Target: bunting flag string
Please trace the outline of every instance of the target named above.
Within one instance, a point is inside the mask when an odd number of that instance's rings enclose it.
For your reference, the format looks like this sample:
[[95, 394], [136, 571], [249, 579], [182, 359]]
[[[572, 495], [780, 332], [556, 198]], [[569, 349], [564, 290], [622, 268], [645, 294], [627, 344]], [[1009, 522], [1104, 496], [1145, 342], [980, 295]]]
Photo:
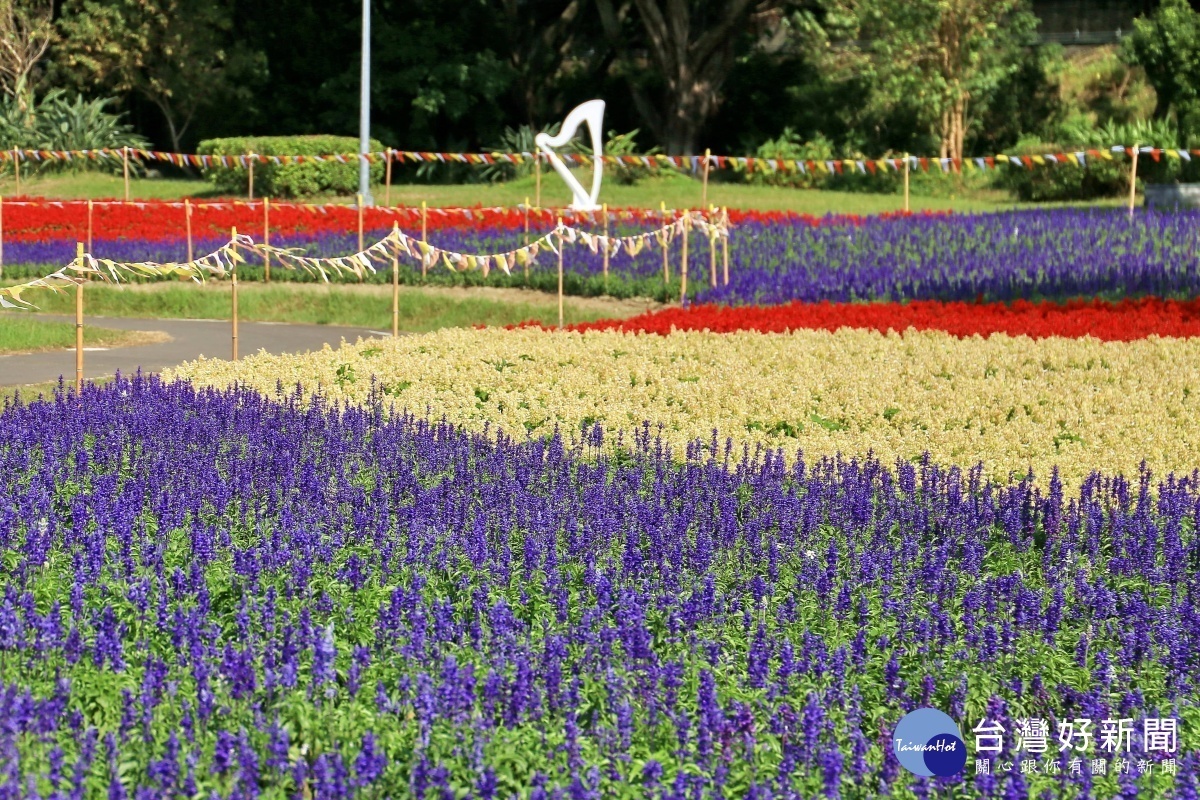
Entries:
[[[391, 160], [393, 164], [437, 162], [475, 165], [549, 163], [546, 154], [525, 152], [445, 153], [390, 150], [379, 152], [307, 155], [270, 155], [249, 153], [236, 155], [184, 154], [132, 148], [108, 148], [91, 150], [51, 150], [13, 149], [0, 152], [0, 161], [53, 162], [80, 159], [119, 161], [127, 157], [138, 162], [161, 162], [207, 170], [221, 168], [248, 168], [252, 161], [260, 164], [283, 165], [332, 162], [349, 163], [361, 161], [374, 164]], [[604, 165], [678, 169], [697, 172], [707, 159], [710, 168], [746, 171], [798, 172], [804, 174], [842, 175], [847, 170], [867, 173], [903, 171], [904, 158], [808, 160], [714, 155], [700, 156], [654, 155], [603, 155], [598, 158]], [[1033, 155], [998, 155], [957, 159], [909, 156], [909, 170], [929, 171], [934, 166], [944, 172], [958, 172], [963, 168], [985, 170], [1004, 164], [1025, 168], [1050, 165], [1068, 165], [1086, 167], [1094, 159], [1113, 160], [1115, 155], [1132, 159], [1133, 147], [1115, 145], [1109, 148]], [[1188, 161], [1194, 156], [1200, 157], [1200, 149], [1158, 148], [1143, 146], [1137, 150], [1157, 162], [1163, 157]], [[580, 154], [562, 153], [558, 156], [569, 165], [590, 166], [597, 157]]]
[[[73, 261], [47, 276], [12, 286], [0, 287], [0, 308], [29, 310], [37, 307], [20, 296], [26, 291], [43, 288], [58, 292], [67, 286], [73, 286], [94, 279], [108, 283], [120, 283], [124, 277], [169, 277], [173, 275], [187, 277], [201, 284], [207, 276], [223, 278], [246, 260], [241, 251], [261, 257], [268, 254], [280, 258], [290, 255], [292, 251], [255, 242], [250, 236], [239, 234], [209, 254], [186, 262], [119, 262], [85, 253], [81, 261]], [[362, 272], [347, 265], [338, 265], [332, 269], [338, 273], [349, 272], [358, 276]], [[322, 271], [322, 278], [329, 279]]]
[[249, 236], [240, 234], [212, 253], [185, 263], [118, 262], [85, 253], [81, 262], [74, 261], [49, 275], [16, 285], [0, 288], [0, 308], [35, 309], [34, 305], [21, 297], [24, 292], [43, 288], [55, 291], [92, 279], [119, 284], [123, 277], [164, 277], [176, 275], [203, 282], [205, 276], [224, 277], [246, 260], [242, 253], [271, 257], [286, 267], [303, 269], [327, 282], [330, 274], [361, 276], [376, 273], [376, 264], [389, 264], [393, 258], [406, 257], [429, 268], [440, 262], [452, 271], [463, 272], [481, 269], [486, 276], [493, 266], [510, 275], [514, 267], [534, 264], [542, 249], [558, 254], [556, 241], [567, 244], [579, 244], [596, 253], [604, 249], [612, 256], [623, 250], [632, 257], [657, 242], [665, 246], [685, 232], [685, 224], [714, 240], [729, 237], [728, 225], [724, 218], [710, 219], [697, 211], [688, 213], [656, 230], [625, 236], [605, 236], [563, 224], [521, 248], [500, 253], [467, 254], [446, 250], [406, 234], [397, 227], [384, 238], [359, 252], [341, 257], [307, 257], [298, 248], [280, 248], [256, 242]]

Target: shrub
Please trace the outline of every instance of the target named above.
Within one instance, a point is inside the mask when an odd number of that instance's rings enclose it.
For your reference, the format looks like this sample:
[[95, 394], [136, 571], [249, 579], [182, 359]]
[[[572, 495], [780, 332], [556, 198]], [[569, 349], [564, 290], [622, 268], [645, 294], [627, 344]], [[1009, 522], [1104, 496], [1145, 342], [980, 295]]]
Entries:
[[[895, 191], [900, 184], [893, 172], [860, 173], [853, 169], [845, 169], [840, 173], [828, 174], [822, 171], [808, 170], [802, 172], [796, 169], [756, 168], [745, 172], [745, 181], [762, 185], [785, 186], [800, 188], [821, 188], [844, 191], [879, 192], [886, 193]], [[811, 141], [801, 142], [799, 135], [791, 127], [786, 127], [777, 139], [768, 140], [756, 148], [755, 156], [760, 159], [780, 159], [793, 162], [797, 160], [820, 162], [849, 158], [862, 159], [863, 155], [856, 153], [848, 156], [836, 152], [832, 142], [819, 133]]]
[[[256, 192], [263, 196], [291, 198], [323, 194], [353, 194], [357, 191], [359, 168], [357, 162], [326, 161], [321, 163], [283, 164], [257, 163], [254, 169]], [[322, 155], [355, 153], [359, 150], [357, 138], [326, 135], [306, 136], [248, 137], [204, 140], [198, 145], [198, 153], [205, 155]], [[242, 192], [247, 185], [247, 170], [239, 166], [231, 168], [214, 168], [207, 171], [208, 178], [220, 192]], [[382, 162], [370, 166], [371, 181], [377, 183], [383, 180], [385, 167]], [[382, 152], [385, 146], [372, 138], [370, 145], [371, 152]]]

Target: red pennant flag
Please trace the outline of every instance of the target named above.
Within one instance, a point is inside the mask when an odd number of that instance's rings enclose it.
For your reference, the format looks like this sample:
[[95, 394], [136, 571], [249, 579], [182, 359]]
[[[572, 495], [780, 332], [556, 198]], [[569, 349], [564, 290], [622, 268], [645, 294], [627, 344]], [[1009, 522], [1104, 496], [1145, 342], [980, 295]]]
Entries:
[[929, 162], [928, 158], [923, 157], [919, 159], [919, 163], [921, 167], [922, 171], [928, 171]]
[[836, 173], [840, 175], [843, 173], [843, 166], [841, 161], [835, 161], [833, 162]]
[[959, 158], [952, 159], [952, 164], [954, 172], [959, 173], [961, 170], [961, 165], [963, 159]]
[[986, 157], [984, 160], [989, 168], [995, 168], [995, 157]]
[[1131, 159], [1133, 156], [1133, 148], [1129, 147], [1125, 147], [1127, 148], [1124, 148], [1126, 155], [1130, 157]]
[[1150, 154], [1152, 158], [1156, 163], [1160, 161], [1161, 150], [1156, 148], [1151, 150]]
[[815, 164], [813, 160], [807, 160], [805, 163], [806, 168], [811, 174], [815, 169]]
[[874, 161], [869, 160], [865, 162], [867, 168], [872, 175], [876, 175], [877, 166]]
[[1032, 169], [1033, 165], [1032, 157], [1028, 156], [1022, 156], [1021, 161], [1025, 164], [1026, 168]]

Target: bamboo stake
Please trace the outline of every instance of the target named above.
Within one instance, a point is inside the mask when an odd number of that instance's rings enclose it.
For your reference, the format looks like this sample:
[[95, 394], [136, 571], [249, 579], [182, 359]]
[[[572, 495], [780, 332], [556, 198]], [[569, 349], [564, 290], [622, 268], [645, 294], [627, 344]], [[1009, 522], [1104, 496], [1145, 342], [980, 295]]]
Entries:
[[603, 250], [603, 276], [605, 292], [608, 290], [609, 266], [610, 259], [608, 238], [609, 234], [609, 221], [608, 216], [607, 205], [605, 202], [602, 206], [603, 233], [605, 240], [605, 244]]
[[541, 205], [541, 158], [540, 153], [535, 152], [534, 156], [535, 158], [535, 206], [540, 209]]
[[129, 146], [122, 147], [123, 169], [124, 193], [124, 201], [129, 203], [130, 197], [129, 160]]
[[[524, 246], [528, 247], [530, 241], [529, 234], [529, 218], [530, 210], [529, 197], [526, 195], [524, 206]], [[529, 280], [529, 264], [527, 259], [523, 266], [525, 283], [528, 284]]]
[[[269, 233], [270, 229], [269, 224], [269, 197], [264, 197], [263, 204], [263, 236], [264, 244], [270, 246]], [[270, 258], [269, 251], [264, 252], [264, 283], [270, 283]]]
[[[236, 272], [236, 262], [232, 267], [232, 361], [238, 361], [238, 284]], [[231, 229], [231, 239], [236, 242], [237, 231], [236, 227]], [[232, 245], [236, 250], [236, 243]]]
[[[83, 382], [83, 341], [84, 337], [83, 318], [83, 279], [79, 278], [76, 284], [76, 382], [77, 395], [81, 393]], [[83, 242], [77, 242], [77, 257], [76, 264], [82, 276], [84, 261], [84, 246]]]
[[686, 303], [686, 298], [688, 271], [688, 253], [689, 225], [690, 219], [685, 212], [682, 222], [681, 269], [681, 284], [680, 303], [683, 307]]
[[[399, 303], [398, 257], [393, 250], [392, 265], [392, 333], [393, 337], [398, 337]], [[397, 235], [399, 231], [398, 224], [394, 222], [393, 229], [393, 236]]]
[[392, 173], [392, 148], [388, 147], [386, 151], [385, 182], [385, 207], [391, 208], [390, 197]]
[[189, 263], [193, 261], [193, 248], [192, 225], [192, 208], [190, 203], [190, 199], [185, 199], [184, 205], [185, 209], [186, 232], [187, 246], [187, 259]]
[[248, 198], [251, 202], [254, 198], [254, 166], [255, 160], [251, 158], [248, 163]]
[[662, 239], [661, 243], [662, 249], [662, 256], [664, 287], [664, 298], [667, 291], [669, 280], [669, 254], [667, 234], [666, 229], [667, 217], [665, 201], [661, 201], [660, 206], [662, 221], [664, 228], [662, 234]]
[[87, 228], [86, 245], [88, 254], [93, 252], [93, 202], [90, 198], [87, 203]]
[[1136, 181], [1139, 150], [1139, 144], [1135, 142], [1133, 148], [1131, 173], [1129, 195], [1129, 216], [1131, 221], [1134, 213], [1136, 187]]
[[907, 152], [904, 157], [904, 212], [908, 214], [910, 210], [909, 189], [909, 156]]
[[558, 267], [558, 327], [560, 331], [564, 326], [564, 248], [563, 225], [562, 218], [559, 216], [557, 233], [559, 241], [557, 265]]
[[[718, 284], [716, 249], [716, 240], [711, 234], [710, 228], [709, 242], [710, 246], [710, 283], [712, 288], [716, 288]], [[714, 208], [710, 208], [708, 214], [708, 220], [712, 220]]]
[[[723, 285], [729, 285], [729, 258], [728, 235], [722, 237], [723, 278]], [[723, 216], [722, 220], [726, 233], [728, 232], [729, 220], [728, 210], [726, 206], [723, 210]]]
[[20, 169], [19, 150], [14, 147], [13, 156], [15, 175], [15, 195], [19, 197], [21, 195], [20, 184]]
[[358, 244], [358, 251], [361, 252], [364, 248], [364, 218], [363, 195], [357, 194], [357, 222]]
[[708, 184], [709, 177], [711, 150], [706, 148], [704, 156], [704, 162], [702, 190], [702, 201], [701, 208], [708, 208], [707, 198]]
[[[427, 203], [423, 199], [421, 206], [421, 242], [427, 242]], [[422, 259], [422, 268], [421, 272], [423, 281], [427, 278], [427, 268], [424, 256]]]

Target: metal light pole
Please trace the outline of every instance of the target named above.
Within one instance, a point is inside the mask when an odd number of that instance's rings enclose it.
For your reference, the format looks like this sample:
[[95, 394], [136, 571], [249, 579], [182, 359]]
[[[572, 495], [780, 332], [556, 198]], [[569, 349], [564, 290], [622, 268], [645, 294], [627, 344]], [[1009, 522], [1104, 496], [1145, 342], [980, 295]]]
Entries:
[[[362, 28], [360, 94], [360, 154], [369, 153], [370, 142], [370, 0], [362, 0]], [[359, 160], [359, 193], [365, 205], [374, 205], [369, 189], [370, 165], [364, 157]]]

